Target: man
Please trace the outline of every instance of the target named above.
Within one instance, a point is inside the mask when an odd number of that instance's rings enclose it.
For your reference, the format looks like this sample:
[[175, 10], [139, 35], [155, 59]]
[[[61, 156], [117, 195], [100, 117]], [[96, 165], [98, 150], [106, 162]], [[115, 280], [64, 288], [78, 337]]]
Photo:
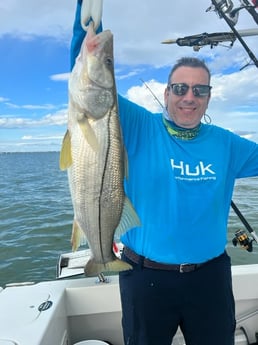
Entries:
[[[182, 330], [187, 345], [234, 345], [235, 315], [232, 285], [230, 259], [225, 251], [227, 240], [227, 221], [234, 184], [236, 178], [258, 175], [258, 145], [221, 128], [201, 123], [209, 102], [211, 89], [209, 68], [203, 62], [195, 58], [181, 58], [170, 72], [164, 95], [165, 110], [163, 114], [154, 114], [120, 96], [118, 96], [120, 119], [129, 160], [129, 180], [125, 182], [126, 193], [135, 207], [141, 221], [141, 227], [130, 230], [120, 238], [124, 245], [123, 259], [132, 265], [134, 269], [120, 273], [120, 288], [122, 307], [122, 321], [125, 345], [170, 345], [179, 326]], [[74, 27], [71, 55], [72, 65], [77, 53], [75, 47], [79, 47], [84, 35], [79, 22], [80, 0], [78, 0], [77, 14]]]

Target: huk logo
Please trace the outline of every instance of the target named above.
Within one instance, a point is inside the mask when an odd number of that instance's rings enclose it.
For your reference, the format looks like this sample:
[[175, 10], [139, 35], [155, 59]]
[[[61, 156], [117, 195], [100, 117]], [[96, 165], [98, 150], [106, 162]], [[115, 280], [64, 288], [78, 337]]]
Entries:
[[175, 173], [177, 179], [184, 179], [199, 180], [216, 179], [215, 175], [217, 174], [212, 170], [212, 164], [209, 164], [205, 165], [201, 160], [198, 165], [194, 166], [191, 166], [182, 161], [177, 162], [176, 163], [174, 159], [171, 159], [171, 163], [172, 169]]

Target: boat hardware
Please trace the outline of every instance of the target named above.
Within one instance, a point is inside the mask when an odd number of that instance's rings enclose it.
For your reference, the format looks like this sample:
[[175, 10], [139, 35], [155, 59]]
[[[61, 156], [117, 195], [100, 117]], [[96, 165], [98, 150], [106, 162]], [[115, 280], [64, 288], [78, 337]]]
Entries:
[[[238, 11], [234, 14], [234, 10], [232, 10], [232, 2], [228, 0], [211, 0], [214, 7], [219, 16], [223, 18], [229, 26], [234, 34], [237, 38], [243, 47], [246, 51], [250, 58], [253, 62], [256, 67], [258, 68], [258, 60], [251, 50], [239, 34], [237, 29], [235, 29], [235, 25], [237, 21]], [[255, 10], [253, 5], [254, 14], [252, 10], [252, 15], [255, 20], [255, 22], [257, 18], [257, 24], [258, 22], [258, 16]], [[250, 4], [248, 0], [244, 0], [245, 4], [248, 4], [247, 8], [246, 8], [246, 6], [242, 7], [245, 8], [250, 11], [249, 8], [250, 8]]]

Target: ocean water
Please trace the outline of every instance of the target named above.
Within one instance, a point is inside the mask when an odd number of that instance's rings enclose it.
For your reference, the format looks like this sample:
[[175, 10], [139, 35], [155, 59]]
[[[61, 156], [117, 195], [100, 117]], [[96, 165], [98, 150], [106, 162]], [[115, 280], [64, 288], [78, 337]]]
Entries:
[[[0, 153], [0, 280], [0, 287], [8, 283], [27, 282], [37, 282], [47, 280], [52, 280], [56, 278], [56, 265], [60, 254], [71, 251], [70, 241], [73, 213], [66, 172], [59, 171], [59, 152], [47, 152], [43, 153]], [[258, 178], [240, 179], [235, 188], [234, 201], [254, 230], [258, 233]], [[231, 256], [233, 265], [243, 264], [258, 263], [258, 245], [254, 243], [254, 249], [252, 253], [233, 246], [232, 239], [236, 230], [243, 227], [241, 222], [232, 210], [229, 217], [228, 246], [228, 251]]]

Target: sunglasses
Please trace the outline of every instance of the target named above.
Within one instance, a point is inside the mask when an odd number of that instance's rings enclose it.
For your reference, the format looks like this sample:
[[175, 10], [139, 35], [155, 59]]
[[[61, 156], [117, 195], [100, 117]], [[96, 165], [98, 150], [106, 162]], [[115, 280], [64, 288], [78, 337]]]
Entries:
[[177, 95], [178, 96], [182, 96], [186, 95], [190, 87], [191, 87], [193, 93], [195, 97], [205, 97], [209, 95], [212, 87], [209, 85], [203, 85], [199, 84], [192, 86], [187, 85], [189, 84], [183, 83], [173, 83], [169, 85], [168, 86], [167, 88], [172, 90], [173, 94]]

